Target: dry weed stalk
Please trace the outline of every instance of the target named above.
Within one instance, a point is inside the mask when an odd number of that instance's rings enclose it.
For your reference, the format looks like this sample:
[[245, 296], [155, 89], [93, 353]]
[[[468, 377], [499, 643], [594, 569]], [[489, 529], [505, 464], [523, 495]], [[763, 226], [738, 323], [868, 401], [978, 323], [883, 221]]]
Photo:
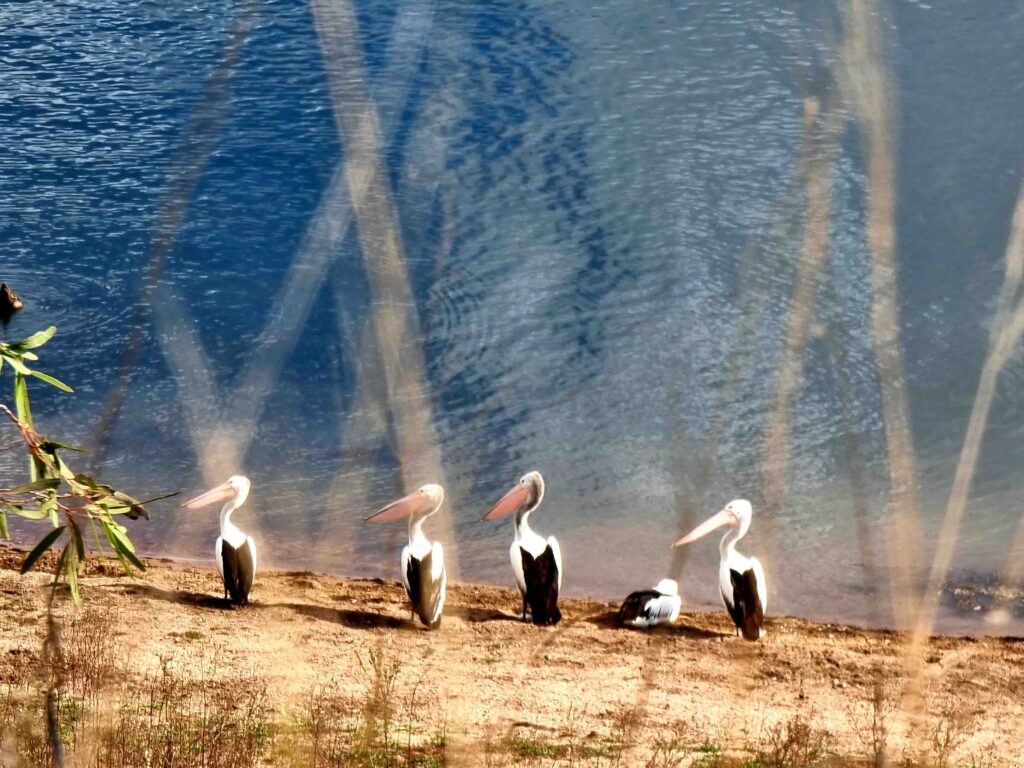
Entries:
[[797, 714], [789, 720], [775, 724], [769, 728], [756, 753], [756, 760], [764, 768], [791, 768], [795, 766], [808, 767], [822, 762], [827, 756], [833, 744], [833, 738], [828, 731], [815, 727], [801, 715]]
[[893, 731], [896, 717], [900, 709], [902, 696], [902, 687], [899, 681], [884, 678], [880, 670], [871, 691], [871, 697], [865, 702], [852, 702], [848, 714], [854, 728], [854, 732], [863, 746], [874, 768], [885, 768], [889, 765]]

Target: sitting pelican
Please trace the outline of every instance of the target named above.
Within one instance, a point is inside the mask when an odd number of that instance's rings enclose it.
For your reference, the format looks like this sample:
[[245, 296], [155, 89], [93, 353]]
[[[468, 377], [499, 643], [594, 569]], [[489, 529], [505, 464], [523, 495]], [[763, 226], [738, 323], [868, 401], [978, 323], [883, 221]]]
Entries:
[[553, 536], [544, 539], [530, 528], [528, 521], [529, 514], [539, 507], [544, 495], [544, 480], [539, 472], [533, 471], [523, 476], [517, 485], [510, 490], [483, 516], [482, 520], [492, 520], [515, 511], [515, 535], [510, 550], [510, 557], [517, 584], [522, 597], [522, 619], [531, 618], [535, 625], [557, 624], [562, 617], [557, 605], [562, 578], [562, 564], [559, 545]]
[[630, 594], [623, 603], [618, 613], [618, 619], [621, 624], [639, 627], [650, 627], [658, 624], [674, 622], [679, 616], [681, 605], [677, 582], [672, 579], [662, 579], [653, 589], [637, 591]]
[[445, 597], [446, 577], [443, 548], [440, 542], [431, 542], [422, 531], [424, 521], [439, 510], [444, 500], [444, 490], [440, 485], [429, 484], [423, 486], [416, 491], [384, 507], [366, 518], [367, 522], [387, 522], [409, 516], [409, 544], [403, 548], [401, 555], [402, 580], [411, 603], [413, 618], [418, 615], [422, 623], [433, 630], [440, 626]]
[[756, 558], [743, 556], [735, 550], [736, 543], [748, 532], [752, 517], [752, 508], [749, 500], [739, 499], [730, 502], [720, 511], [675, 543], [675, 547], [694, 541], [722, 526], [731, 526], [720, 542], [720, 589], [722, 600], [737, 628], [737, 633], [751, 641], [757, 640], [764, 635], [764, 613], [767, 608], [767, 595], [765, 575], [761, 564]]
[[206, 492], [182, 505], [185, 509], [196, 509], [220, 502], [225, 502], [220, 513], [220, 535], [215, 542], [215, 553], [216, 563], [224, 583], [225, 599], [230, 598], [232, 604], [242, 606], [248, 603], [257, 565], [257, 555], [254, 541], [231, 522], [231, 514], [246, 501], [250, 488], [250, 481], [246, 476], [234, 475], [223, 484]]

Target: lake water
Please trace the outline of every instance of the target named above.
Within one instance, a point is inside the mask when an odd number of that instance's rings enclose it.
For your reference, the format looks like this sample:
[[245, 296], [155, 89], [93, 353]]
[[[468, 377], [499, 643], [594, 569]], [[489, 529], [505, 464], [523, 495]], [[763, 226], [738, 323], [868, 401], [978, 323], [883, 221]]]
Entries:
[[[195, 491], [237, 469], [253, 478], [253, 497], [234, 520], [257, 537], [263, 564], [396, 578], [402, 527], [365, 527], [361, 518], [402, 491], [398, 411], [428, 413], [444, 471], [453, 530], [447, 546], [462, 579], [511, 584], [507, 554], [512, 526], [477, 522], [488, 506], [527, 469], [545, 473], [548, 494], [534, 526], [561, 539], [567, 592], [616, 599], [665, 575], [684, 505], [703, 517], [739, 495], [754, 500], [755, 522], [740, 550], [761, 556], [770, 577], [771, 612], [890, 624], [887, 587], [865, 588], [865, 566], [888, 575], [888, 472], [879, 382], [871, 339], [865, 150], [855, 113], [836, 98], [835, 66], [845, 33], [842, 14], [822, 3], [445, 2], [438, 0], [345, 3], [342, 40], [318, 30], [310, 5], [298, 2], [188, 4], [102, 0], [85, 5], [21, 2], [0, 7], [0, 274], [27, 304], [3, 332], [10, 339], [56, 324], [39, 366], [76, 387], [72, 397], [36, 384], [31, 391], [40, 428], [57, 438], [90, 444], [101, 476], [141, 496]], [[928, 554], [944, 509], [985, 352], [1024, 158], [1024, 4], [932, 3], [901, 0], [884, 5], [878, 24], [894, 148], [900, 328]], [[805, 221], [800, 159], [807, 97], [842, 117], [832, 184], [829, 248], [794, 408], [786, 493], [779, 513], [761, 517], [763, 451]], [[1023, 513], [1024, 366], [1017, 354], [1002, 373], [951, 578], [968, 597], [944, 603], [942, 628], [977, 632]], [[367, 321], [384, 301], [372, 279], [380, 230], [396, 242], [403, 269], [385, 276], [411, 288], [405, 354], [422, 358], [419, 395], [387, 397]], [[182, 513], [165, 501], [130, 529], [143, 552], [206, 559], [216, 535], [216, 514]], [[691, 548], [681, 575], [685, 605], [716, 604], [717, 547], [709, 540]], [[389, 216], [348, 215], [356, 161], [376, 164], [366, 194]], [[97, 438], [96, 426], [116, 387], [129, 348], [130, 383], [111, 430]], [[379, 139], [356, 149], [335, 109], [370, 115]], [[856, 534], [851, 471], [864, 477], [871, 536], [863, 549]], [[433, 481], [426, 457], [406, 455], [406, 478]], [[317, 227], [340, 218], [350, 224], [318, 251]], [[847, 437], [855, 435], [864, 466], [850, 466]], [[20, 481], [20, 462], [0, 457], [5, 476]], [[1024, 631], [1020, 611], [1003, 631]], [[325, 74], [324, 52], [341, 80]], [[143, 291], [147, 269], [158, 287]]]

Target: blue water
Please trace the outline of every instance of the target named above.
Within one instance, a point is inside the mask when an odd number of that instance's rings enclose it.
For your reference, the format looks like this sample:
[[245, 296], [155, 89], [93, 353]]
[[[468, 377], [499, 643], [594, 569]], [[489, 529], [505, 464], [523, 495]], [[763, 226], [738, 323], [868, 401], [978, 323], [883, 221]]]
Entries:
[[[460, 578], [507, 583], [509, 526], [476, 522], [491, 501], [528, 469], [541, 469], [549, 488], [535, 527], [562, 539], [568, 592], [613, 598], [656, 581], [668, 570], [683, 497], [702, 515], [741, 495], [755, 502], [755, 523], [741, 549], [762, 557], [771, 576], [772, 612], [888, 623], [888, 588], [864, 591], [864, 557], [855, 541], [846, 436], [852, 430], [862, 442], [873, 536], [867, 556], [886, 577], [887, 471], [879, 384], [870, 340], [864, 149], [852, 113], [840, 143], [831, 210], [829, 258], [795, 408], [786, 499], [776, 519], [759, 518], [763, 446], [801, 238], [802, 183], [797, 174], [805, 95], [828, 102], [835, 90], [828, 71], [843, 38], [841, 14], [818, 3], [464, 3], [406, 0], [353, 4], [358, 66], [343, 72], [367, 92], [382, 137], [375, 192], [389, 199], [422, 337], [405, 340], [424, 355], [427, 401], [390, 407], [428, 407], [444, 465]], [[195, 435], [255, 402], [255, 433], [228, 439], [245, 450], [231, 468], [253, 477], [253, 500], [236, 522], [257, 534], [263, 563], [393, 577], [403, 531], [363, 527], [361, 517], [402, 491], [392, 425], [359, 387], [371, 354], [363, 330], [374, 304], [358, 222], [331, 252], [327, 266], [282, 311], [298, 318], [296, 338], [284, 340], [271, 308], [295, 269], [334, 173], [348, 168], [312, 10], [304, 2], [173, 4], [105, 1], [83, 5], [22, 2], [0, 6], [0, 274], [27, 304], [3, 333], [12, 339], [54, 323], [60, 328], [39, 366], [76, 387], [73, 397], [36, 385], [31, 393], [42, 431], [91, 444], [138, 322], [144, 331], [116, 426], [101, 441], [101, 475], [141, 496], [202, 490], [218, 457], [202, 460]], [[1024, 158], [1024, 7], [1013, 3], [934, 4], [900, 1], [883, 7], [884, 56], [895, 146], [900, 329], [928, 550], [944, 507], [982, 363]], [[1020, 517], [1024, 447], [1024, 369], [1018, 354], [1002, 374], [953, 574], [958, 583], [990, 585], [1003, 570]], [[205, 559], [216, 534], [216, 515], [182, 514], [165, 502], [131, 530], [143, 551]], [[693, 547], [681, 578], [687, 605], [714, 604], [717, 548], [709, 542]], [[853, 409], [848, 422], [840, 408], [832, 342], [848, 355]], [[969, 603], [942, 616], [949, 629], [983, 629]], [[742, 329], [752, 299], [765, 307], [753, 336]], [[143, 274], [155, 263], [158, 286], [146, 306]], [[731, 387], [726, 362], [737, 347], [746, 351]], [[21, 464], [0, 455], [3, 474], [17, 479]], [[700, 470], [710, 451], [717, 458], [705, 484]], [[212, 397], [191, 373], [208, 370]], [[266, 350], [283, 353], [279, 371]]]

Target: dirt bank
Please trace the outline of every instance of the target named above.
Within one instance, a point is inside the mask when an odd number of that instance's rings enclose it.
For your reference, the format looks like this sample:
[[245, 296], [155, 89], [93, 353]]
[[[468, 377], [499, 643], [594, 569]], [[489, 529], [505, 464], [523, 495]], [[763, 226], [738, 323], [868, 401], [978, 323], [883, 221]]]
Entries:
[[[508, 763], [563, 760], [575, 743], [590, 745], [572, 764], [647, 765], [657, 745], [675, 745], [682, 765], [714, 765], [708, 755], [754, 755], [802, 729], [831, 753], [848, 757], [870, 753], [872, 705], [879, 680], [883, 681], [879, 712], [891, 709], [903, 672], [903, 638], [896, 633], [773, 617], [764, 640], [752, 644], [734, 638], [725, 613], [685, 613], [677, 624], [647, 632], [617, 628], [613, 620], [614, 604], [572, 599], [563, 603], [564, 620], [556, 628], [536, 628], [514, 618], [518, 599], [509, 589], [450, 584], [442, 628], [432, 633], [410, 622], [401, 585], [373, 580], [349, 580], [307, 572], [261, 571], [248, 609], [226, 609], [215, 570], [160, 560], [137, 578], [125, 578], [115, 566], [92, 567], [82, 581], [84, 604], [77, 611], [62, 597], [56, 610], [67, 626], [84, 613], [98, 617], [112, 630], [119, 668], [127, 675], [148, 676], [169, 665], [184, 672], [202, 665], [203, 680], [215, 686], [243, 677], [263, 681], [275, 722], [306, 722], [311, 692], [327, 685], [355, 702], [368, 694], [371, 651], [389, 662], [394, 675], [394, 693], [423, 734], [445, 733], [445, 765], [499, 765], [491, 744], [514, 737], [520, 746]], [[928, 750], [945, 730], [954, 732], [950, 765], [1024, 765], [1024, 642], [1015, 639], [935, 637], [928, 650], [923, 695]], [[0, 549], [0, 650], [8, 683], [39, 666], [45, 629], [46, 574], [18, 575], [22, 553]], [[906, 738], [906, 718], [886, 713], [895, 757], [916, 756]], [[611, 745], [619, 750], [618, 763], [606, 762], [614, 750], [593, 745]], [[548, 745], [532, 756], [522, 744]]]

